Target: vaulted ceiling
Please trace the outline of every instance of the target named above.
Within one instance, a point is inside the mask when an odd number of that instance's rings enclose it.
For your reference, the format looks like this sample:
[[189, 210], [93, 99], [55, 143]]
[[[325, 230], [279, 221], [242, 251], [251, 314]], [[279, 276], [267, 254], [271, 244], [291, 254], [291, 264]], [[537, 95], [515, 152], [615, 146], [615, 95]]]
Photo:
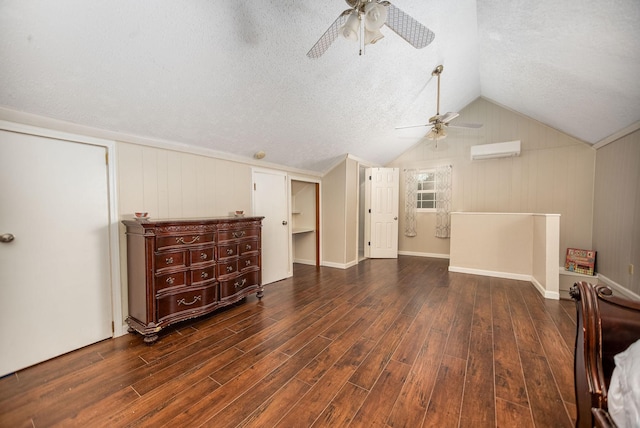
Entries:
[[436, 33], [433, 43], [417, 50], [385, 26], [381, 29], [385, 37], [359, 54], [359, 44], [338, 38], [320, 59], [309, 59], [305, 54], [348, 5], [342, 0], [192, 0], [186, 1], [150, 0], [134, 1], [64, 0], [58, 1], [0, 0], [0, 107], [128, 135], [188, 145], [247, 158], [262, 150], [267, 154], [263, 161], [321, 174], [347, 153], [382, 166], [421, 140], [429, 129], [395, 130], [397, 126], [426, 123], [436, 110], [436, 81], [430, 71], [443, 63], [441, 112], [459, 111], [480, 95], [593, 145], [640, 122], [640, 2], [636, 0], [540, 0], [533, 2], [518, 0], [396, 0], [392, 4]]

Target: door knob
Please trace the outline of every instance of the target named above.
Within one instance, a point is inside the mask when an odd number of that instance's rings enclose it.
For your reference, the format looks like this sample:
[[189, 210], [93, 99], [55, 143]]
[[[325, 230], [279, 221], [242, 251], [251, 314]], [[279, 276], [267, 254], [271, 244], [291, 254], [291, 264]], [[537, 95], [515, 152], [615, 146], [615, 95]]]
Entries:
[[14, 240], [15, 238], [13, 234], [8, 233], [0, 235], [0, 242], [4, 243], [8, 243]]
[[282, 225], [287, 225], [288, 223], [286, 220], [284, 221], [282, 221]]
[[394, 217], [394, 220], [398, 220], [398, 217]]

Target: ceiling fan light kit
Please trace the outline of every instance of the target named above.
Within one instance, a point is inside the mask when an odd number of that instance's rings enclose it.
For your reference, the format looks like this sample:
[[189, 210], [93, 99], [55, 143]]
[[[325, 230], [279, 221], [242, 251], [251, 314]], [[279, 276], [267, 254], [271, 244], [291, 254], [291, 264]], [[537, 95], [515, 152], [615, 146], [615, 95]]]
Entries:
[[349, 14], [349, 16], [345, 24], [341, 29], [341, 33], [345, 39], [354, 41], [358, 41], [358, 35], [360, 27], [360, 23], [359, 16], [355, 13]]
[[437, 76], [437, 107], [436, 115], [431, 117], [428, 123], [419, 125], [415, 125], [396, 127], [396, 129], [402, 129], [426, 126], [432, 127], [425, 137], [429, 140], [435, 140], [435, 141], [443, 139], [447, 136], [446, 129], [447, 127], [460, 128], [467, 128], [476, 129], [482, 127], [482, 125], [472, 123], [464, 124], [460, 123], [455, 125], [450, 125], [449, 123], [460, 115], [456, 112], [448, 112], [443, 115], [440, 114], [440, 77], [443, 71], [443, 65], [438, 65], [432, 72], [432, 76]]
[[446, 138], [447, 134], [445, 130], [443, 128], [439, 127], [438, 128], [434, 127], [427, 133], [426, 138], [429, 140], [433, 141], [437, 141]]
[[349, 40], [358, 41], [363, 26], [362, 44], [366, 45], [375, 43], [385, 36], [380, 30], [382, 26], [386, 25], [393, 31], [417, 49], [423, 48], [432, 42], [435, 36], [433, 32], [399, 9], [386, 0], [346, 0], [350, 8], [341, 13], [320, 38], [307, 54], [309, 58], [316, 59], [323, 55], [336, 38], [340, 35]]
[[364, 16], [365, 28], [370, 31], [374, 32], [382, 27], [385, 23], [388, 17], [388, 13], [386, 7], [379, 3], [373, 1], [366, 4], [364, 8]]
[[370, 31], [365, 29], [365, 33], [364, 40], [365, 45], [374, 44], [381, 39], [385, 37], [384, 36], [379, 30]]

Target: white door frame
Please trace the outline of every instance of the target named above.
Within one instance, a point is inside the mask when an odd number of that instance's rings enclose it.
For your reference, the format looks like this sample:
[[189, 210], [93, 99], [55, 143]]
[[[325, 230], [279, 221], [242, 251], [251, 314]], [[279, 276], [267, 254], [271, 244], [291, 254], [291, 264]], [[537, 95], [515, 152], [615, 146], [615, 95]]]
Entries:
[[116, 169], [116, 142], [97, 138], [73, 134], [0, 120], [0, 129], [11, 132], [84, 144], [105, 147], [108, 156], [107, 173], [109, 212], [109, 234], [110, 276], [113, 337], [117, 337], [125, 334], [127, 330], [123, 317], [122, 299], [120, 275], [119, 232], [119, 219], [117, 207]]
[[[319, 205], [316, 210], [318, 218], [317, 220], [320, 225], [320, 229], [322, 229], [322, 184], [320, 179], [316, 179], [288, 174], [288, 205], [289, 217], [288, 221], [289, 225], [293, 225], [292, 221], [291, 192], [291, 180], [318, 184], [318, 193], [317, 197], [319, 202]], [[321, 238], [321, 230], [317, 230], [317, 238], [319, 241], [318, 248], [319, 254], [315, 255], [320, 262], [320, 266], [323, 266], [322, 255], [322, 246], [323, 242]], [[293, 273], [293, 234], [290, 233], [289, 245], [290, 257], [290, 272]]]

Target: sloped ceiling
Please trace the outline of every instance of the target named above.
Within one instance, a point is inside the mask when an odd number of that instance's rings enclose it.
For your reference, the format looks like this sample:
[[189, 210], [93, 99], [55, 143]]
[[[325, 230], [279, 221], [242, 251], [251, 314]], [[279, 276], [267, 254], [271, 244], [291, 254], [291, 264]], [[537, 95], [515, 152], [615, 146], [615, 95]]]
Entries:
[[436, 82], [430, 71], [443, 63], [441, 112], [460, 110], [480, 95], [592, 144], [640, 121], [640, 4], [637, 0], [587, 1], [427, 0], [398, 0], [392, 3], [436, 33], [435, 42], [418, 51], [384, 26], [385, 38], [359, 55], [358, 45], [339, 38], [319, 60], [308, 59], [305, 54], [347, 5], [343, 0], [192, 0], [188, 1], [0, 0], [0, 107], [123, 134], [188, 145], [250, 158], [258, 151], [266, 152], [265, 162], [322, 174], [347, 153], [382, 166], [421, 140], [428, 129], [395, 130], [396, 126], [426, 123], [436, 110]]

